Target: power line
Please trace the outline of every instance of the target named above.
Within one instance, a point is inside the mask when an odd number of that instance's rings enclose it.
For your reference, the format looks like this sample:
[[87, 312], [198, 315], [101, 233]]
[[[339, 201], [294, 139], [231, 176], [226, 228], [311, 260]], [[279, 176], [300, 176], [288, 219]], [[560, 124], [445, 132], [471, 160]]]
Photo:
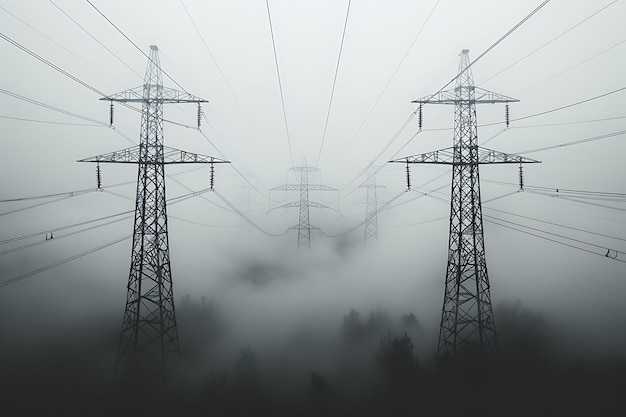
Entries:
[[403, 57], [393, 72], [392, 75], [385, 85], [383, 89], [370, 109], [366, 116], [357, 129], [357, 130], [350, 140], [349, 140], [344, 149], [348, 147], [357, 136], [379, 103], [398, 72], [400, 68], [404, 63], [410, 52], [427, 24], [431, 18], [440, 1], [441, 0], [437, 0], [435, 4], [424, 22], [405, 53]]
[[75, 76], [66, 71], [34, 52], [2, 33], [0, 33], [0, 37], [1, 37], [8, 42], [13, 45], [32, 56], [38, 60], [43, 63], [65, 76], [87, 88], [92, 91], [101, 96], [106, 96], [103, 92], [94, 87]]
[[[356, 181], [360, 176], [368, 171], [368, 170], [380, 157], [396, 140], [417, 114], [418, 110], [414, 110], [411, 114], [405, 121], [402, 125], [390, 139], [380, 152], [375, 156], [368, 165], [355, 176], [352, 180], [342, 187], [343, 190], [348, 187]], [[402, 149], [422, 131], [417, 131], [401, 149]], [[382, 167], [382, 166], [375, 170], [372, 175], [375, 175]]]
[[60, 11], [77, 26], [84, 32], [101, 46], [127, 68], [141, 79], [144, 78], [132, 68], [128, 64], [112, 51], [98, 39], [94, 36], [74, 19], [52, 0], [49, 0], [52, 5], [53, 5]]
[[482, 82], [479, 84], [481, 85], [489, 81], [534, 54], [576, 28], [597, 15], [598, 14], [617, 2], [619, 0], [615, 0], [610, 3], [604, 6], [600, 9], [584, 19], [575, 25], [566, 30], [546, 43], [545, 43], [531, 52], [519, 59]]
[[365, 224], [371, 216], [379, 215], [378, 213], [396, 200], [407, 193], [403, 191], [398, 194], [377, 207], [377, 209], [371, 213], [368, 214], [365, 219], [355, 225], [351, 228], [347, 230], [335, 235], [331, 235], [326, 233], [323, 233], [327, 236], [332, 237], [341, 237], [346, 235], [354, 231]]
[[109, 75], [105, 74], [101, 69], [95, 66], [77, 54], [70, 50], [60, 43], [56, 41], [50, 37], [33, 26], [24, 21], [14, 14], [4, 8], [4, 7], [0, 6], [0, 8], [20, 22], [31, 29], [50, 41], [73, 56], [81, 61], [100, 73], [112, 79]]
[[[128, 41], [145, 57], [151, 62], [150, 56], [144, 52], [141, 48], [139, 48], [135, 42], [134, 42], [102, 12], [89, 0], [86, 2], [94, 9], [112, 26]], [[176, 80], [169, 75], [166, 71], [159, 67], [160, 71], [165, 75], [175, 84], [183, 91], [188, 94], [189, 94]]]
[[[520, 227], [528, 229], [575, 242], [602, 249], [604, 251], [606, 248], [607, 252], [604, 256], [611, 259], [626, 263], [626, 262], [616, 258], [620, 254], [626, 254], [626, 253], [604, 246], [569, 237], [539, 229], [491, 216], [487, 215], [483, 215], [486, 221], [524, 233], [560, 244], [597, 255], [603, 255], [596, 252], [570, 244], [526, 231], [510, 226], [496, 222], [497, 221], [508, 223]], [[626, 241], [626, 239], [624, 239], [576, 228], [540, 220], [520, 215], [519, 217], [527, 218], [527, 219], [550, 224], [583, 232], [602, 236], [619, 240]], [[432, 195], [424, 193], [424, 195], [433, 198], [438, 201], [445, 203], [450, 203], [444, 199]], [[515, 214], [496, 209], [488, 208], [489, 209], [516, 216]], [[491, 201], [514, 194], [510, 193], [490, 200]], [[609, 255], [614, 253], [615, 257]]]
[[239, 109], [246, 120], [250, 128], [254, 130], [251, 122], [234, 92], [230, 84], [227, 80], [221, 68], [218, 64], [206, 41], [199, 30], [192, 16], [185, 5], [183, 0], [179, 0], [184, 10], [201, 41], [206, 51], [210, 57], [218, 71], [225, 84]]
[[574, 65], [541, 82], [517, 94], [521, 95], [526, 93], [568, 72], [599, 56], [609, 51], [626, 42], [626, 39], [625, 39], [602, 51]]
[[69, 191], [50, 194], [22, 197], [7, 199], [0, 199], [0, 203], [15, 202], [22, 201], [26, 201], [38, 199], [43, 199], [57, 197], [72, 197], [78, 195], [95, 191], [99, 190], [96, 188], [88, 188], [90, 189], [85, 189]]
[[[55, 199], [25, 207], [23, 207], [5, 212], [1, 213], [0, 212], [0, 217], [3, 216], [20, 212], [30, 209], [50, 204], [67, 199], [72, 197], [74, 196], [68, 195]], [[96, 191], [96, 189], [95, 189], [91, 191]]]
[[67, 263], [114, 245], [130, 238], [133, 234], [130, 234], [114, 240], [107, 243], [88, 250], [72, 256], [55, 262], [32, 271], [25, 273], [4, 281], [0, 282], [0, 289], [40, 273]]
[[[467, 71], [477, 62], [504, 40], [533, 16], [546, 5], [551, 1], [549, 0], [545, 0], [519, 22], [503, 35], [476, 58], [468, 64], [465, 68], [464, 72]], [[463, 74], [461, 73], [456, 75], [435, 93], [430, 97], [435, 97], [441, 92], [449, 85], [451, 84]], [[427, 100], [422, 104], [427, 104], [428, 102]]]
[[[503, 35], [500, 38], [484, 51], [475, 59], [469, 63], [465, 69], [465, 71], [469, 70], [472, 66], [492, 50], [500, 43], [509, 36], [523, 24], [533, 16], [547, 4], [551, 0], [545, 0], [512, 28]], [[430, 97], [435, 97], [458, 78], [462, 73], [457, 74], [436, 92]], [[420, 109], [416, 109], [402, 127], [400, 131], [404, 129], [408, 123], [417, 113]], [[386, 146], [385, 149], [389, 147], [392, 142], [397, 138], [398, 132]], [[418, 134], [422, 131], [420, 130], [399, 150], [401, 150]], [[428, 104], [429, 100], [426, 100], [422, 105]], [[366, 171], [364, 169], [356, 178]], [[346, 187], [351, 184], [355, 180], [352, 180]], [[374, 163], [378, 156], [371, 162]], [[393, 158], [397, 153], [396, 154], [388, 159]], [[378, 155], [382, 154], [383, 151]]]
[[274, 58], [277, 74], [280, 94], [284, 121], [291, 162], [291, 166], [295, 166], [292, 149], [287, 119], [284, 98], [282, 83], [279, 68], [274, 34], [270, 11], [269, 0], [266, 0], [266, 5], [269, 23], [270, 30], [273, 49]]
[[534, 218], [497, 209], [490, 207], [486, 207], [487, 209], [505, 214], [529, 220], [535, 221], [541, 223], [568, 229], [581, 232], [598, 236], [626, 242], [626, 239], [618, 237], [583, 229], [565, 225], [558, 223]]
[[550, 194], [546, 194], [545, 192], [538, 192], [529, 190], [526, 192], [534, 194], [541, 195], [553, 198], [557, 198], [561, 200], [576, 202], [582, 204], [598, 207], [617, 211], [626, 212], [626, 209], [621, 208], [602, 204], [594, 203], [591, 202], [569, 197]]
[[44, 120], [24, 118], [15, 117], [0, 115], [0, 118], [12, 120], [39, 123], [46, 124], [63, 125], [70, 126], [93, 127], [104, 127], [103, 125], [97, 124], [74, 123], [64, 122], [60, 122]]
[[[490, 216], [486, 216], [485, 221], [523, 233], [572, 248], [593, 254], [606, 257], [619, 262], [626, 263], [626, 260], [617, 259], [617, 254], [624, 254], [624, 252], [619, 251], [605, 247], [588, 243], [556, 234], [545, 232], [540, 230], [538, 231], [580, 243], [603, 249], [601, 251], [607, 250], [606, 254], [601, 253], [558, 240], [520, 229], [504, 224], [497, 222], [500, 221], [506, 222], [502, 219], [494, 218]], [[616, 257], [609, 256], [610, 253], [615, 253]], [[538, 229], [529, 228], [532, 230], [538, 230]], [[507, 222], [513, 224], [518, 224], [511, 222]], [[521, 227], [527, 227], [526, 225]]]
[[[622, 198], [626, 198], [626, 193], [621, 193], [601, 191], [583, 190], [554, 187], [537, 186], [529, 185], [524, 185], [524, 190], [531, 190], [548, 191], [555, 192], [561, 194], [572, 194], [586, 196], [596, 196], [605, 197]], [[509, 186], [519, 187], [519, 184], [504, 182], [503, 181], [487, 180], [486, 179], [482, 181], [491, 183]]]
[[[228, 165], [230, 165], [241, 178], [242, 178], [258, 193], [265, 198], [270, 198], [264, 193], [256, 186], [245, 176], [242, 173], [233, 163]], [[198, 130], [201, 134], [207, 141], [223, 159], [228, 159], [224, 155], [216, 146], [206, 134], [202, 130]], [[215, 132], [216, 134], [215, 130], [211, 129]]]
[[615, 117], [604, 118], [596, 119], [592, 119], [576, 121], [565, 122], [557, 123], [550, 123], [533, 125], [513, 126], [509, 129], [521, 129], [530, 128], [549, 127], [570, 125], [590, 123], [609, 121], [615, 120], [626, 119], [626, 116], [617, 116]]
[[345, 37], [351, 4], [351, 0], [348, 0], [348, 3], [340, 46], [334, 76], [328, 108], [321, 143], [319, 152], [317, 160], [315, 167], [317, 168], [319, 164], [321, 157], [325, 141], [329, 119], [331, 111], [334, 95], [338, 73], [341, 60], [342, 53]]
[[102, 221], [129, 214], [133, 212], [133, 209], [128, 211], [121, 212], [110, 215], [105, 216], [90, 220], [79, 222], [72, 224], [48, 229], [44, 231], [32, 233], [0, 241], [0, 244], [12, 243], [17, 241], [24, 240], [36, 237], [39, 237], [45, 234], [52, 232], [52, 233], [74, 228]]
[[265, 234], [269, 236], [275, 237], [279, 237], [285, 235], [286, 231], [280, 234], [277, 234], [269, 232], [264, 229], [252, 220], [244, 213], [241, 211], [233, 204], [228, 200], [220, 193], [216, 189], [215, 194], [237, 214], [248, 223], [256, 229]]
[[566, 147], [594, 141], [601, 140], [618, 136], [626, 134], [626, 130], [621, 130], [623, 131], [619, 131], [606, 134], [578, 140], [545, 147], [528, 150], [529, 151], [518, 152], [518, 154], [525, 154], [538, 152], [548, 150]]
[[[26, 249], [46, 243], [75, 235], [99, 228], [105, 226], [119, 222], [133, 217], [129, 215], [122, 218], [117, 219], [109, 221], [108, 222], [92, 226], [86, 228], [71, 232], [65, 234], [52, 237], [52, 232], [50, 238], [48, 239], [30, 243], [22, 246], [16, 247], [2, 251], [0, 251], [0, 256], [10, 253]], [[124, 212], [127, 214], [130, 212]]]
[[[566, 105], [562, 106], [552, 109], [529, 115], [517, 118], [511, 119], [511, 121], [518, 121], [527, 119], [547, 114], [569, 108], [601, 98], [626, 90], [626, 87], [622, 87], [617, 89], [616, 89], [609, 92], [605, 93], [586, 99]], [[486, 124], [482, 126], [487, 126]]]

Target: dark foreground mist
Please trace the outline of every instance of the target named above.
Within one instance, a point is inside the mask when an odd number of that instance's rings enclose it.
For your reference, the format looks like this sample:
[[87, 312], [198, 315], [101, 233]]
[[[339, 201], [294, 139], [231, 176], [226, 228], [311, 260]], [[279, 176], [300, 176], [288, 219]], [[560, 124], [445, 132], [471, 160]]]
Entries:
[[0, 392], [2, 415], [97, 416], [171, 415], [192, 416], [292, 416], [493, 415], [512, 416], [545, 415], [556, 416], [621, 414], [626, 382], [626, 366], [622, 359], [581, 353], [564, 357], [568, 350], [544, 318], [523, 308], [519, 303], [503, 303], [495, 307], [502, 355], [495, 363], [487, 364], [473, 358], [471, 352], [455, 363], [434, 364], [432, 357], [435, 346], [425, 325], [411, 312], [395, 317], [380, 308], [360, 312], [348, 307], [333, 325], [321, 326], [303, 325], [278, 341], [239, 346], [229, 336], [229, 323], [215, 303], [186, 296], [178, 302], [179, 330], [183, 354], [164, 391], [153, 381], [119, 381], [113, 375], [119, 323], [117, 317], [78, 321], [64, 334], [52, 334], [30, 345], [15, 346], [9, 341], [3, 342]]

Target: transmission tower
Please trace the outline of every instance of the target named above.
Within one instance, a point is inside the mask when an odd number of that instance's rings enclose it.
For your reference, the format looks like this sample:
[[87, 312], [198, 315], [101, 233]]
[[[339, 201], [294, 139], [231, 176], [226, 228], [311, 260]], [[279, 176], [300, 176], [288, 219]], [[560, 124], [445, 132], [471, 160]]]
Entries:
[[310, 240], [311, 230], [319, 230], [319, 228], [310, 224], [309, 210], [311, 207], [323, 209], [325, 208], [333, 210], [333, 208], [317, 202], [310, 201], [309, 196], [309, 191], [338, 191], [337, 189], [321, 184], [313, 184], [309, 183], [309, 174], [321, 171], [313, 167], [308, 167], [305, 162], [302, 167], [294, 167], [288, 170], [291, 172], [300, 173], [300, 180], [299, 184], [285, 184], [271, 189], [270, 191], [275, 191], [279, 190], [288, 191], [299, 191], [300, 195], [299, 201], [289, 203], [270, 209], [272, 210], [282, 208], [299, 207], [299, 221], [298, 225], [290, 227], [289, 230], [298, 229], [298, 249], [303, 247], [310, 248]]
[[386, 187], [376, 184], [376, 168], [371, 164], [368, 169], [368, 177], [365, 183], [360, 185], [360, 188], [367, 188], [366, 201], [366, 212], [364, 232], [364, 239], [366, 243], [373, 240], [378, 240], [378, 223], [377, 219], [378, 207], [378, 202], [377, 189]]
[[200, 113], [200, 103], [207, 101], [181, 91], [163, 87], [157, 46], [152, 45], [143, 85], [100, 99], [111, 102], [111, 125], [113, 121], [113, 102], [142, 103], [140, 145], [118, 151], [80, 160], [79, 162], [97, 162], [98, 188], [101, 186], [100, 163], [130, 163], [138, 165], [138, 173], [130, 270], [127, 288], [127, 296], [116, 365], [118, 370], [148, 372], [148, 375], [159, 374], [165, 377], [167, 361], [171, 354], [179, 354], [179, 344], [175, 314], [172, 276], [170, 261], [165, 186], [165, 165], [176, 164], [205, 163], [210, 165], [210, 181], [212, 190], [214, 177], [214, 164], [229, 162], [212, 157], [196, 154], [164, 146], [163, 125], [163, 103], [195, 103]]
[[452, 166], [452, 185], [450, 209], [449, 244], [444, 297], [437, 354], [439, 359], [456, 355], [463, 348], [477, 348], [484, 357], [490, 357], [498, 353], [497, 337], [493, 314], [485, 253], [479, 175], [479, 164], [519, 164], [540, 162], [516, 155], [503, 153], [478, 146], [476, 111], [476, 104], [489, 103], [505, 103], [507, 128], [509, 123], [508, 103], [518, 100], [475, 87], [469, 64], [469, 50], [463, 50], [460, 57], [459, 72], [454, 89], [441, 92], [413, 101], [421, 106], [425, 104], [446, 104], [455, 106], [453, 147], [390, 161], [407, 164], [407, 183], [409, 164], [443, 164]]

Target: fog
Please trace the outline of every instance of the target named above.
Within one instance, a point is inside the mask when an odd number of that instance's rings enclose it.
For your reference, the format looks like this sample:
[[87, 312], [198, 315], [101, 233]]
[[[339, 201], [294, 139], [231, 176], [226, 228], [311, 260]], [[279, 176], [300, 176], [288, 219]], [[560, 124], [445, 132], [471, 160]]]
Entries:
[[[216, 167], [215, 192], [197, 193], [210, 185], [207, 167], [167, 166], [167, 198], [199, 193], [167, 206], [172, 273], [181, 353], [169, 370], [167, 387], [120, 380], [115, 368], [130, 262], [130, 239], [107, 245], [133, 232], [132, 213], [135, 205], [137, 171], [135, 165], [102, 165], [103, 190], [95, 191], [95, 166], [75, 161], [125, 148], [139, 139], [140, 114], [116, 104], [113, 128], [109, 127], [109, 106], [92, 90], [36, 59], [3, 37], [0, 98], [0, 276], [0, 413], [8, 415], [461, 415], [587, 415], [613, 412], [625, 387], [626, 317], [626, 223], [624, 219], [624, 55], [623, 2], [551, 2], [472, 65], [475, 85], [521, 100], [511, 104], [511, 127], [505, 130], [503, 105], [478, 105], [479, 145], [543, 161], [524, 167], [524, 190], [519, 190], [517, 166], [480, 166], [486, 255], [501, 356], [492, 364], [465, 358], [450, 368], [435, 362], [446, 270], [451, 173], [447, 166], [412, 165], [412, 190], [407, 192], [405, 166], [386, 161], [452, 146], [453, 107], [426, 105], [421, 134], [416, 119], [404, 124], [416, 108], [410, 101], [434, 93], [456, 75], [460, 50], [468, 48], [474, 60], [539, 5], [523, 1], [285, 1], [73, 2], [64, 0], [21, 2], [8, 0], [0, 5], [2, 34], [106, 95], [141, 85], [147, 60], [98, 10], [144, 52], [158, 44], [165, 85], [205, 98], [201, 131], [197, 130], [195, 106], [165, 105], [165, 145], [230, 160]], [[337, 192], [310, 192], [310, 199], [333, 209], [310, 209], [311, 250], [297, 250], [298, 208], [275, 208], [299, 200], [298, 192], [269, 190], [299, 180], [289, 169], [305, 162], [320, 169], [309, 181], [337, 188]], [[368, 164], [376, 167], [378, 207], [378, 240], [363, 242]], [[276, 48], [274, 57], [268, 5]], [[58, 113], [51, 106], [82, 116]]]

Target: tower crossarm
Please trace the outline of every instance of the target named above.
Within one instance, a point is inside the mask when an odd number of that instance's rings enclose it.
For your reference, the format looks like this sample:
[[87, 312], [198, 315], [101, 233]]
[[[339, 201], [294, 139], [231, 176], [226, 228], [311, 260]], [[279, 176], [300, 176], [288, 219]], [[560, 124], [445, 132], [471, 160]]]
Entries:
[[309, 190], [318, 191], [339, 191], [335, 188], [320, 184], [283, 184], [285, 185], [278, 186], [270, 189], [270, 191], [279, 191], [277, 190], [293, 191], [300, 190], [305, 187]]
[[444, 104], [453, 105], [461, 103], [471, 104], [496, 103], [504, 103], [517, 102], [520, 100], [473, 86], [457, 86], [456, 88], [439, 92], [419, 99], [413, 100], [412, 103], [423, 104]]
[[131, 89], [100, 98], [100, 100], [108, 101], [134, 103], [132, 102], [140, 103], [156, 101], [158, 96], [158, 101], [163, 104], [170, 103], [204, 103], [209, 101], [195, 96], [186, 92], [166, 87], [156, 84], [146, 84]]
[[533, 163], [540, 163], [540, 161], [514, 154], [505, 153], [486, 148], [476, 146], [463, 148], [459, 147], [452, 147], [420, 154], [409, 156], [394, 160], [387, 161], [391, 163], [429, 164], [462, 165], [491, 164], [510, 164]]
[[115, 163], [145, 164], [154, 165], [182, 164], [199, 163], [213, 164], [218, 163], [229, 163], [231, 162], [210, 156], [189, 152], [174, 148], [163, 146], [163, 156], [162, 160], [155, 160], [148, 157], [152, 153], [142, 152], [144, 144], [105, 154], [78, 160], [78, 162]]
[[[309, 201], [308, 204], [309, 207], [324, 209], [328, 209], [342, 213], [338, 209], [313, 201]], [[292, 202], [288, 203], [275, 207], [269, 209], [269, 211], [275, 210], [283, 208], [295, 208], [300, 207], [300, 202], [298, 201], [296, 202]]]
[[270, 208], [268, 211], [272, 212], [271, 211], [283, 208], [295, 208], [300, 206], [300, 202], [299, 201], [297, 202], [292, 202], [288, 203], [278, 206]]
[[[309, 230], [317, 230], [321, 232], [319, 233], [322, 233], [321, 229], [318, 227], [313, 225], [309, 225]], [[296, 225], [289, 227], [288, 230], [298, 230], [300, 229], [299, 225]]]

